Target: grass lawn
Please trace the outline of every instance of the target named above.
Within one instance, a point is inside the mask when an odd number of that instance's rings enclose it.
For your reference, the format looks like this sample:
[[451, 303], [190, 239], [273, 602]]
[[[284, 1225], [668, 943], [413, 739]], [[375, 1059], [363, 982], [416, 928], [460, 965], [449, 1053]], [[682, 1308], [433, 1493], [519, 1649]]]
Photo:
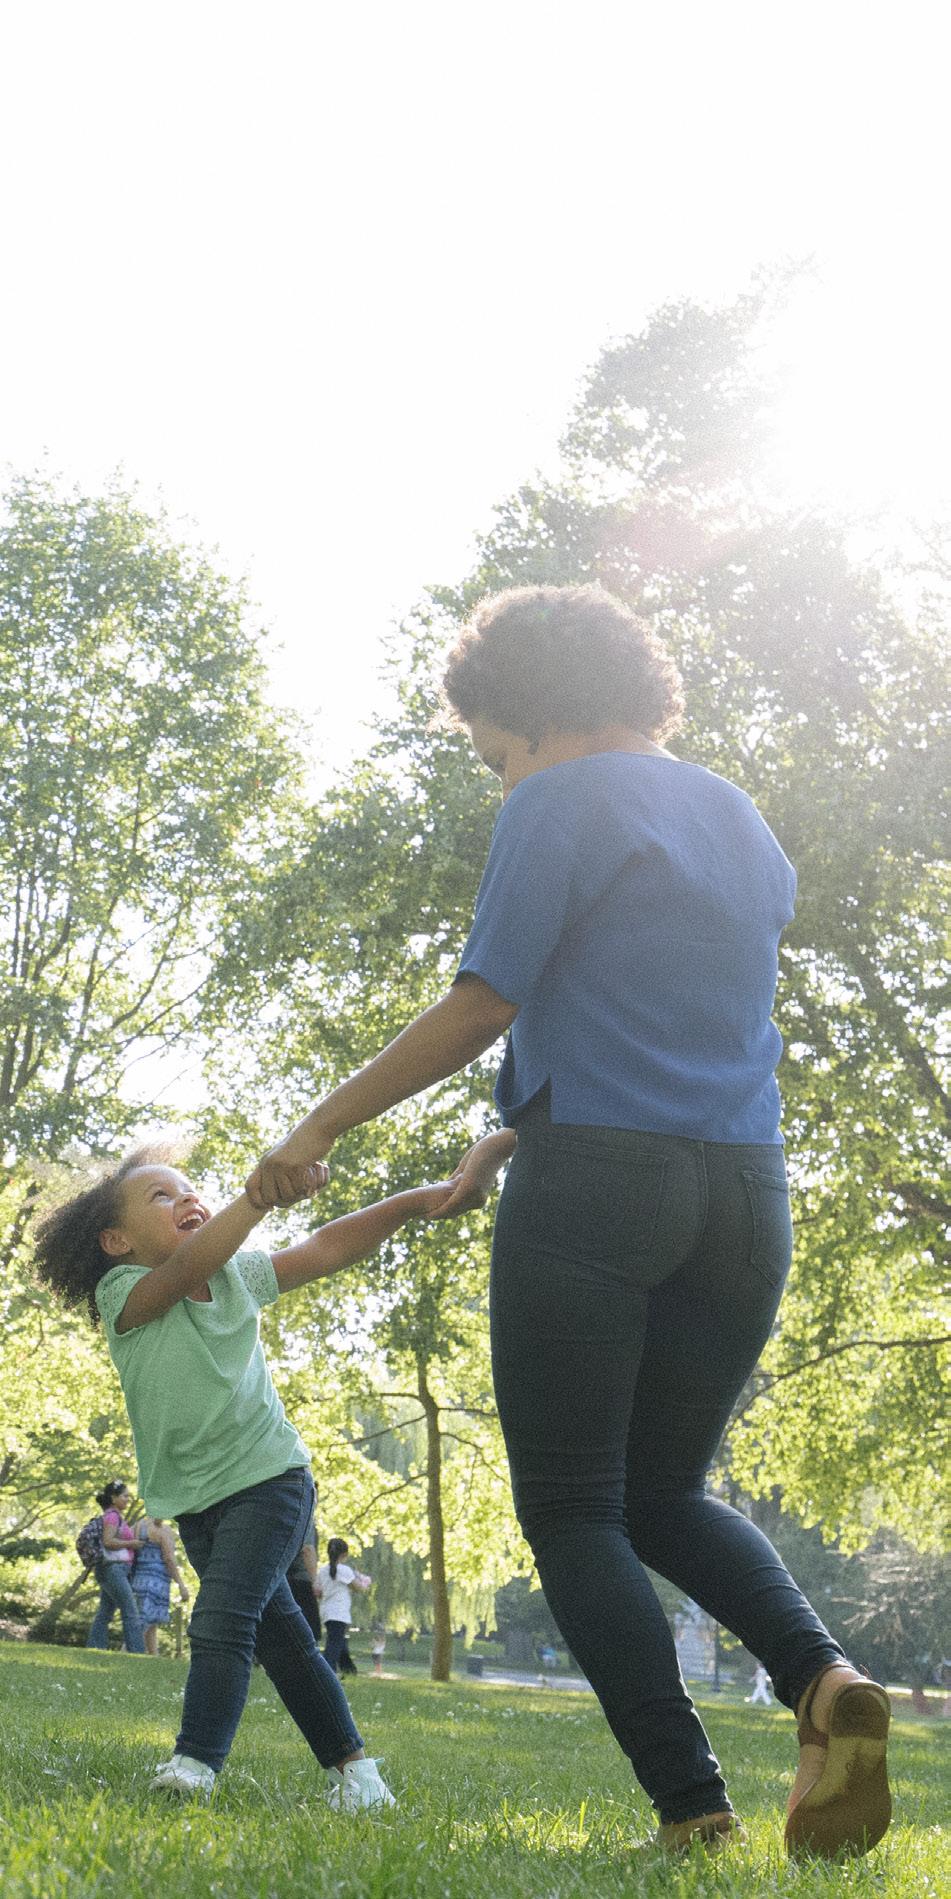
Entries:
[[170, 1899], [285, 1899], [416, 1899], [628, 1899], [632, 1895], [797, 1895], [797, 1899], [833, 1893], [936, 1899], [947, 1892], [947, 1843], [938, 1826], [948, 1805], [947, 1738], [936, 1721], [898, 1719], [892, 1752], [896, 1821], [884, 1845], [857, 1864], [790, 1866], [782, 1855], [780, 1815], [795, 1753], [791, 1719], [784, 1712], [713, 1701], [700, 1704], [749, 1838], [718, 1861], [639, 1865], [631, 1849], [651, 1834], [651, 1813], [589, 1695], [461, 1681], [443, 1687], [421, 1679], [356, 1679], [348, 1689], [370, 1752], [382, 1754], [400, 1807], [376, 1819], [336, 1817], [321, 1804], [323, 1776], [259, 1669], [233, 1752], [212, 1806], [170, 1804], [146, 1792], [151, 1766], [172, 1752], [186, 1664], [6, 1643], [0, 1645], [0, 1892], [8, 1899], [76, 1899], [97, 1894]]

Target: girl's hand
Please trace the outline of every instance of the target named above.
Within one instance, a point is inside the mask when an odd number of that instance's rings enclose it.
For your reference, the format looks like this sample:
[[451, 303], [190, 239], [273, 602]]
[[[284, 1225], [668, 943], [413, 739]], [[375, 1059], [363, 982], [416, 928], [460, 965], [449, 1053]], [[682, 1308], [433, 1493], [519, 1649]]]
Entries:
[[255, 1209], [264, 1212], [276, 1206], [289, 1207], [304, 1199], [312, 1198], [327, 1185], [330, 1176], [328, 1167], [320, 1161], [284, 1162], [277, 1160], [283, 1151], [283, 1146], [274, 1150], [260, 1162], [246, 1184], [245, 1191]]
[[452, 1193], [433, 1217], [448, 1218], [483, 1205], [492, 1191], [500, 1168], [511, 1156], [517, 1144], [517, 1137], [514, 1130], [504, 1129], [483, 1138], [463, 1157], [451, 1179]]
[[323, 1158], [332, 1145], [332, 1139], [305, 1122], [262, 1158], [246, 1182], [245, 1191], [255, 1208], [264, 1211], [275, 1205], [289, 1206], [304, 1198], [311, 1197], [328, 1183], [329, 1171], [323, 1164]]

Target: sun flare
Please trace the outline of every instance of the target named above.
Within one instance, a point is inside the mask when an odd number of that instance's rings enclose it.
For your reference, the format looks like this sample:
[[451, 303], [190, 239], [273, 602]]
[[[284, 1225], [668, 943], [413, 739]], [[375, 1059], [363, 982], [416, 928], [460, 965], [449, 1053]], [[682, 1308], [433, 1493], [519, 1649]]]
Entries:
[[783, 393], [774, 409], [774, 433], [767, 463], [767, 475], [780, 491], [802, 503], [828, 503], [861, 513], [932, 514], [951, 490], [947, 441], [951, 419], [951, 384], [939, 311], [911, 295], [901, 283], [867, 285], [855, 280], [836, 284], [808, 282], [794, 291], [763, 347], [764, 367], [779, 373]]

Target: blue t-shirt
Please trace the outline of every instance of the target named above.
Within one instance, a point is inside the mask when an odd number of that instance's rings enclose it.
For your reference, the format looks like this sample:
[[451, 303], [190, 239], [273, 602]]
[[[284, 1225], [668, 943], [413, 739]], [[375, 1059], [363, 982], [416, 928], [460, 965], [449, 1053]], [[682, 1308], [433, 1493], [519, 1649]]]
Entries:
[[459, 973], [475, 974], [519, 1008], [495, 1090], [502, 1118], [509, 1126], [546, 1082], [551, 1086], [551, 1118], [555, 1123], [612, 1126], [728, 1143], [779, 1143], [779, 1095], [774, 1073], [783, 1043], [772, 1020], [779, 936], [794, 914], [795, 873], [750, 798], [736, 786], [703, 768], [660, 755], [611, 752], [562, 763], [530, 776], [515, 787], [500, 811]]

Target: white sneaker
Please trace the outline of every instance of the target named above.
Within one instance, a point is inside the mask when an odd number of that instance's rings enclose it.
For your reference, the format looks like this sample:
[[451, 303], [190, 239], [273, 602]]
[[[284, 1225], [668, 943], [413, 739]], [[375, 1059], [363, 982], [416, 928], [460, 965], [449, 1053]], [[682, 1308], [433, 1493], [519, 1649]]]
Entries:
[[150, 1783], [150, 1791], [164, 1791], [185, 1795], [197, 1795], [207, 1799], [213, 1794], [217, 1778], [216, 1771], [206, 1764], [186, 1755], [174, 1753], [169, 1761], [160, 1765]]
[[345, 1764], [342, 1770], [335, 1768], [327, 1770], [330, 1788], [326, 1797], [328, 1805], [335, 1811], [351, 1813], [396, 1805], [395, 1798], [379, 1772], [379, 1762], [374, 1759], [361, 1758]]

